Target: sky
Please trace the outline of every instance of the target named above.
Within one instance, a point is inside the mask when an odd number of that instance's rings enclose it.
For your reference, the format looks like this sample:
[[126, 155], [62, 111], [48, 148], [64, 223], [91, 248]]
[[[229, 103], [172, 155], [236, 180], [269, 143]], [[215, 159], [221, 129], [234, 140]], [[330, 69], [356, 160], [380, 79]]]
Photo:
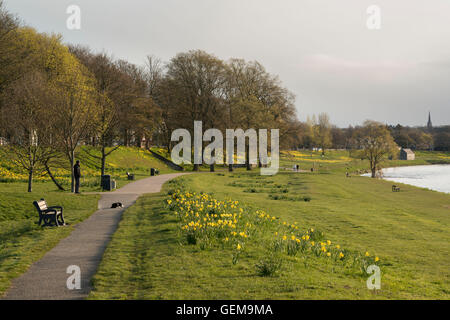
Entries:
[[[241, 58], [262, 63], [270, 73], [278, 75], [284, 86], [295, 94], [298, 117], [303, 121], [310, 115], [327, 112], [332, 122], [340, 127], [359, 124], [368, 119], [379, 121], [383, 123], [416, 126], [426, 125], [429, 111], [434, 125], [450, 125], [450, 0], [425, 1], [421, 0], [212, 0], [40, 0], [4, 0], [7, 9], [41, 32], [62, 33], [65, 42], [87, 45], [96, 51], [110, 53], [116, 58], [124, 59], [137, 64], [143, 64], [146, 55], [151, 54], [167, 62], [178, 53], [196, 49], [201, 49], [222, 59]], [[81, 30], [69, 30], [65, 24], [69, 16], [66, 12], [68, 5], [78, 5], [81, 10]], [[374, 4], [380, 9], [380, 29], [369, 29], [366, 23], [376, 16], [366, 11]]]

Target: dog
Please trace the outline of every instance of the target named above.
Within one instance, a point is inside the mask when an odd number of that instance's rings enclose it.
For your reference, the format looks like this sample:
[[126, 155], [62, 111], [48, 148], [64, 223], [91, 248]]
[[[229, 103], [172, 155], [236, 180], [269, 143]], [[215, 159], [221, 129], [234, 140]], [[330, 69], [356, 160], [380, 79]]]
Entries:
[[117, 203], [113, 203], [111, 206], [111, 208], [123, 208], [123, 204], [119, 202], [115, 202]]

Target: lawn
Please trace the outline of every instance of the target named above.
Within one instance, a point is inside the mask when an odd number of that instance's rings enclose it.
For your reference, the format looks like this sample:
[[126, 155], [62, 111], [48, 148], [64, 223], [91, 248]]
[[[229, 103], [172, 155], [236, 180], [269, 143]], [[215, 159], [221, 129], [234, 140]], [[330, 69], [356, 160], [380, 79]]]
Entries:
[[[237, 248], [217, 241], [205, 246], [203, 241], [191, 245], [181, 228], [183, 224], [167, 206], [168, 192], [173, 193], [174, 184], [168, 183], [162, 193], [141, 197], [136, 205], [126, 211], [119, 228], [109, 246], [94, 281], [94, 289], [89, 299], [433, 299], [450, 299], [450, 195], [404, 185], [400, 193], [393, 193], [389, 182], [356, 176], [347, 179], [342, 172], [350, 168], [362, 168], [364, 164], [354, 160], [323, 162], [318, 158], [319, 171], [297, 173], [282, 171], [274, 177], [261, 177], [258, 172], [204, 173], [178, 178], [179, 184], [194, 192], [206, 192], [217, 199], [239, 201], [248, 213], [259, 209], [277, 217], [276, 222], [297, 225], [303, 231], [313, 228], [324, 233], [324, 239], [345, 249], [345, 257], [366, 252], [372, 257], [378, 256], [381, 270], [381, 290], [374, 292], [366, 288], [367, 275], [347, 262], [312, 254], [308, 251], [291, 255], [281, 251], [274, 254], [282, 263], [280, 269], [271, 276], [262, 277], [256, 265], [266, 261], [275, 237], [274, 232], [280, 231], [290, 236], [283, 228], [271, 226], [257, 231], [245, 242], [237, 264], [232, 263]], [[441, 160], [429, 158], [425, 155], [411, 164], [421, 164]], [[299, 159], [282, 159], [287, 165]], [[332, 154], [329, 161], [346, 155]], [[407, 162], [392, 161], [390, 165], [402, 164]]]
[[[32, 263], [38, 260], [61, 240], [70, 234], [75, 224], [84, 220], [96, 211], [99, 195], [87, 194], [75, 195], [68, 192], [59, 191], [48, 176], [36, 176], [32, 193], [27, 193], [27, 177], [25, 173], [8, 161], [4, 149], [0, 147], [0, 297], [10, 285], [12, 279], [24, 273]], [[106, 173], [111, 175], [117, 182], [119, 188], [128, 183], [126, 172], [134, 173], [137, 180], [150, 176], [150, 168], [157, 168], [162, 173], [174, 172], [144, 149], [120, 147], [107, 158]], [[32, 201], [45, 198], [49, 205], [63, 205], [66, 220], [70, 225], [66, 227], [56, 228], [42, 228], [37, 226], [38, 214], [32, 203]], [[82, 147], [79, 151], [77, 158], [81, 160], [82, 167], [81, 192], [100, 191], [100, 173], [97, 160], [85, 153], [88, 147]], [[70, 186], [70, 172], [65, 168], [54, 170], [57, 180], [68, 190]], [[98, 155], [94, 149], [90, 152]]]
[[[50, 182], [37, 182], [32, 193], [26, 192], [26, 183], [15, 182], [17, 183], [0, 183], [0, 297], [10, 285], [12, 279], [24, 273], [32, 263], [38, 260], [61, 240], [71, 233], [75, 224], [87, 218], [97, 209], [98, 195], [76, 195], [65, 192], [56, 191], [54, 185]], [[63, 205], [65, 220], [70, 226], [55, 228], [44, 228], [37, 226], [38, 214], [31, 202], [44, 198], [51, 205]]]

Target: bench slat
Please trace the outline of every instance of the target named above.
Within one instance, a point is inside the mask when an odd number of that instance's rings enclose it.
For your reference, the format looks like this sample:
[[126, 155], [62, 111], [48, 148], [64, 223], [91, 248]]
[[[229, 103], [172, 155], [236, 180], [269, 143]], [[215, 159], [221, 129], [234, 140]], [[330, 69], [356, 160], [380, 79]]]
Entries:
[[48, 208], [46, 201], [41, 201], [43, 200], [37, 202], [39, 207], [41, 211], [49, 209]]

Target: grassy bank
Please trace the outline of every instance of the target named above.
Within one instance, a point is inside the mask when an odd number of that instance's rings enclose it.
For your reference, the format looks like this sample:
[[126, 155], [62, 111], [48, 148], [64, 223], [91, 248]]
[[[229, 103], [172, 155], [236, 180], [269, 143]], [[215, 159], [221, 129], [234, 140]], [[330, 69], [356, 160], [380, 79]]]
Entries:
[[[345, 254], [368, 252], [371, 257], [377, 255], [382, 274], [382, 289], [375, 293], [366, 288], [367, 276], [348, 264], [322, 255], [316, 256], [311, 249], [291, 255], [282, 250], [276, 254], [282, 265], [272, 276], [262, 277], [257, 266], [268, 262], [267, 254], [276, 238], [273, 227], [246, 240], [237, 264], [233, 264], [233, 256], [237, 253], [234, 246], [221, 245], [219, 240], [206, 247], [202, 242], [190, 245], [182, 223], [165, 204], [170, 184], [166, 185], [166, 192], [141, 198], [136, 205], [126, 212], [118, 230], [108, 248], [94, 281], [96, 289], [90, 294], [92, 299], [252, 299], [342, 299], [423, 299], [437, 298], [446, 299], [450, 298], [450, 274], [448, 268], [450, 261], [450, 236], [449, 195], [404, 185], [400, 193], [391, 193], [391, 183], [358, 176], [347, 178], [341, 172], [352, 166], [356, 168], [363, 167], [362, 162], [322, 162], [319, 172], [298, 173], [282, 172], [273, 177], [262, 177], [256, 172], [201, 174], [181, 178], [187, 189], [197, 192], [207, 192], [217, 199], [238, 201], [245, 206], [245, 213], [260, 209], [276, 217], [276, 221], [297, 225], [302, 232], [311, 228], [324, 232], [324, 239], [345, 249]], [[417, 164], [428, 160], [418, 159]], [[290, 233], [282, 231], [289, 239]]]
[[[157, 159], [144, 149], [133, 147], [120, 147], [107, 157], [105, 173], [111, 175], [112, 179], [116, 180], [117, 187], [121, 187], [130, 182], [127, 178], [127, 172], [134, 174], [136, 180], [150, 176], [150, 169], [154, 168], [159, 170], [161, 174], [175, 172], [161, 161]], [[87, 146], [82, 146], [77, 153], [76, 158], [81, 161], [82, 174], [81, 181], [81, 189], [84, 191], [101, 191], [100, 184], [100, 172], [101, 163], [99, 157], [100, 153], [97, 149]], [[28, 174], [8, 160], [5, 148], [0, 147], [0, 183], [26, 182], [28, 178]], [[58, 182], [66, 189], [70, 189], [70, 168], [65, 158], [59, 159], [60, 167], [56, 168], [51, 168], [53, 174]], [[34, 176], [34, 181], [43, 182], [51, 182], [50, 177], [45, 173]]]

